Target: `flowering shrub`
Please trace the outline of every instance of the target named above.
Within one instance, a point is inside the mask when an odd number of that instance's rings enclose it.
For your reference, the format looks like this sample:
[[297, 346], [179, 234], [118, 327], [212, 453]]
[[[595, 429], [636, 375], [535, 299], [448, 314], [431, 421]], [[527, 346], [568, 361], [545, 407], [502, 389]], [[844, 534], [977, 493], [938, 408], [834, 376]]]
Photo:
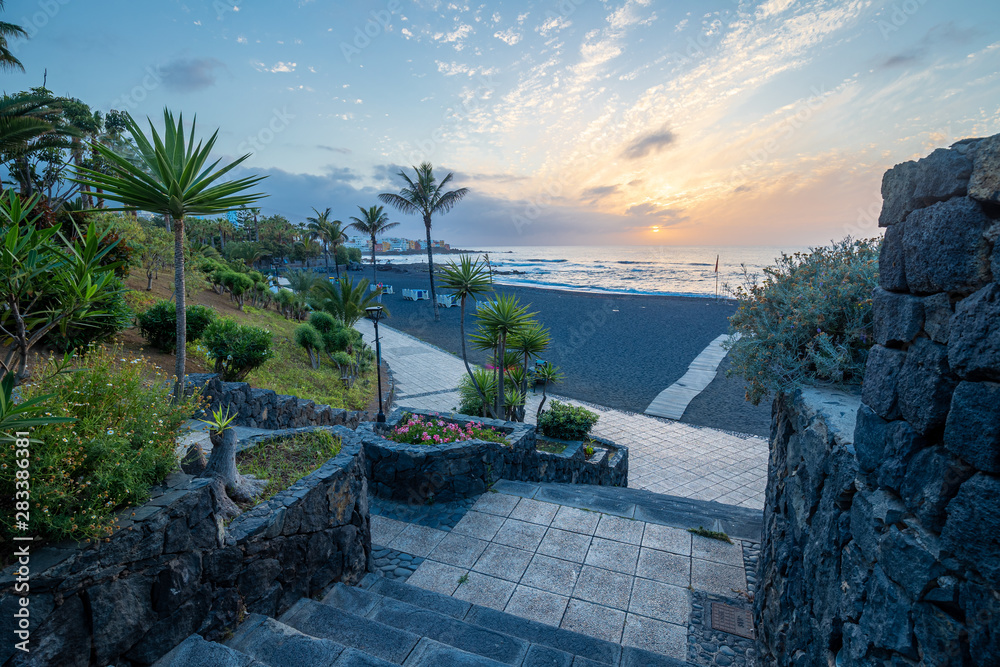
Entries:
[[827, 382], [856, 385], [861, 383], [869, 349], [873, 343], [872, 293], [878, 282], [879, 239], [855, 240], [848, 238], [829, 247], [817, 248], [807, 253], [783, 254], [773, 267], [765, 268], [765, 280], [760, 284], [747, 276], [745, 284], [732, 291], [738, 302], [737, 312], [730, 318], [730, 331], [742, 336], [726, 343], [733, 364], [726, 375], [737, 375], [746, 379], [746, 399], [756, 405], [771, 392], [784, 390], [804, 382]]
[[[165, 376], [147, 377], [150, 369], [144, 358], [126, 359], [114, 348], [96, 348], [77, 364], [79, 371], [51, 376], [41, 382], [21, 387], [24, 399], [47, 394], [55, 395], [45, 403], [52, 416], [76, 418], [73, 422], [48, 425], [31, 429], [31, 438], [37, 441], [30, 446], [30, 518], [28, 534], [48, 540], [96, 538], [112, 533], [116, 520], [114, 513], [120, 507], [139, 504], [148, 497], [148, 489], [177, 467], [174, 451], [177, 435], [183, 422], [192, 416], [198, 399], [189, 398], [172, 405]], [[10, 545], [13, 531], [16, 473], [14, 442], [4, 443], [0, 452], [0, 541]]]
[[475, 422], [471, 422], [463, 426], [440, 419], [428, 419], [419, 415], [405, 415], [399, 425], [393, 429], [386, 437], [393, 441], [406, 444], [415, 444], [432, 445], [471, 440], [480, 440], [505, 444], [505, 434]]

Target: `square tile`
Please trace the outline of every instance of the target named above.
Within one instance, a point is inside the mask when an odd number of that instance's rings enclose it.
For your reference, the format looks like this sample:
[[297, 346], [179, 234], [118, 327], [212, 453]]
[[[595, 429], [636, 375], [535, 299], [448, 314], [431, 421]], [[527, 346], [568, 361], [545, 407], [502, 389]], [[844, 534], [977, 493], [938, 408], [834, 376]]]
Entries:
[[642, 578], [636, 578], [633, 587], [628, 611], [662, 621], [686, 626], [689, 620], [691, 608], [690, 593], [689, 589]]
[[518, 584], [504, 611], [531, 620], [557, 627], [561, 622], [570, 598], [564, 596]]
[[632, 614], [627, 614], [622, 641], [622, 646], [629, 646], [668, 656], [683, 661], [687, 659], [687, 627]]
[[603, 515], [594, 535], [603, 538], [636, 545], [640, 545], [642, 541], [644, 522], [611, 515]]
[[407, 580], [408, 584], [446, 595], [452, 595], [458, 586], [459, 579], [466, 574], [467, 570], [434, 561], [425, 560]]
[[651, 523], [647, 523], [643, 536], [642, 546], [687, 556], [691, 555], [692, 534], [685, 530]]
[[622, 611], [605, 607], [576, 599], [571, 599], [568, 604], [560, 626], [561, 628], [576, 632], [615, 643], [620, 643], [626, 614]]
[[532, 557], [532, 553], [495, 543], [488, 546], [472, 568], [474, 571], [510, 580], [516, 582], [520, 580]]
[[538, 547], [537, 552], [546, 555], [583, 564], [591, 542], [591, 537], [586, 534], [571, 532], [550, 527]]
[[522, 577], [519, 583], [568, 597], [572, 594], [582, 567], [580, 564], [562, 560], [542, 555], [535, 554]]
[[507, 519], [492, 540], [497, 543], [533, 552], [537, 549], [547, 529], [545, 526], [512, 519]]
[[475, 511], [468, 511], [450, 532], [457, 534], [462, 534], [488, 541], [492, 540], [503, 523], [505, 519], [501, 516]]
[[519, 497], [498, 493], [487, 492], [481, 495], [472, 508], [472, 510], [507, 517], [521, 499]]
[[638, 546], [595, 537], [592, 541], [585, 560], [585, 564], [631, 575], [634, 574], [639, 550]]
[[741, 542], [735, 539], [732, 544], [726, 542], [697, 535], [692, 535], [692, 557], [724, 564], [743, 567], [744, 563]]
[[698, 559], [692, 559], [692, 588], [727, 597], [734, 597], [737, 591], [747, 591], [747, 586], [744, 568]]
[[610, 607], [627, 610], [629, 603], [633, 581], [633, 577], [617, 572], [584, 565], [581, 570], [572, 597]]
[[459, 584], [452, 595], [456, 598], [475, 604], [503, 611], [516, 587], [516, 583], [476, 572], [469, 572], [467, 580]]
[[472, 567], [481, 555], [489, 543], [466, 535], [452, 533], [447, 534], [445, 538], [436, 546], [429, 556], [432, 560], [467, 569]]
[[691, 559], [688, 557], [648, 548], [641, 548], [636, 569], [636, 576], [654, 580], [678, 586], [687, 587], [691, 582], [690, 572], [691, 568]]
[[511, 513], [510, 512], [509, 518], [547, 526], [550, 524], [560, 506], [550, 503], [538, 501], [523, 497]]
[[561, 506], [558, 511], [551, 524], [552, 527], [574, 532], [593, 535], [598, 525], [601, 514], [594, 512], [579, 509], [566, 506]]
[[372, 543], [382, 546], [388, 545], [408, 524], [397, 520], [377, 515], [371, 515], [370, 520], [371, 539]]
[[448, 533], [438, 530], [414, 524], [409, 524], [387, 545], [382, 545], [401, 552], [421, 557], [427, 557], [430, 553], [444, 538]]

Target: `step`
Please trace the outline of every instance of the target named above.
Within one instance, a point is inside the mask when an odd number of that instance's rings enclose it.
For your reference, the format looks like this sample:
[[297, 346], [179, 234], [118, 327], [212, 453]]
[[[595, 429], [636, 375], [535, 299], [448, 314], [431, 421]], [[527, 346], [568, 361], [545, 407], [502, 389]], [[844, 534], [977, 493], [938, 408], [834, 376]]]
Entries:
[[336, 584], [322, 602], [356, 616], [363, 616], [376, 622], [420, 636], [429, 638], [447, 645], [509, 665], [521, 665], [529, 648], [528, 642], [485, 627], [467, 623], [450, 615], [381, 595], [372, 591]]
[[[251, 614], [242, 624], [233, 636], [225, 644], [231, 648], [246, 654], [271, 667], [301, 667], [305, 665], [317, 667], [333, 667], [347, 647], [335, 641], [313, 637], [271, 618], [258, 614]], [[392, 664], [379, 661], [386, 665]]]
[[250, 656], [239, 651], [217, 643], [207, 641], [198, 635], [191, 635], [155, 663], [153, 667], [269, 667]]

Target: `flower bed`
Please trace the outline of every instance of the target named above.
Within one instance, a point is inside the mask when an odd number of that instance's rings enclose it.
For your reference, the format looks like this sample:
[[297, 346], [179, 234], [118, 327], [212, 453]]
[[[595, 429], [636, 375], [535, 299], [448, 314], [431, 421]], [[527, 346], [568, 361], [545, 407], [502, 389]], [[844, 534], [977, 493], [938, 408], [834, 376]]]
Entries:
[[504, 433], [476, 422], [468, 422], [463, 425], [454, 422], [416, 414], [404, 413], [399, 424], [386, 435], [387, 439], [404, 444], [435, 445], [473, 440], [502, 443], [506, 442]]

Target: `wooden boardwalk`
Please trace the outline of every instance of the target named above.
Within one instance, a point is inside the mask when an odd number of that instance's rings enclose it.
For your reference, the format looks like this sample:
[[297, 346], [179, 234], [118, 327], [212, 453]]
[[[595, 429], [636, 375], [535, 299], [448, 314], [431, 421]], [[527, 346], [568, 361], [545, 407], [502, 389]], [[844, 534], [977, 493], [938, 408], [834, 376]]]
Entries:
[[710, 384], [717, 374], [717, 368], [728, 352], [721, 346], [729, 338], [728, 334], [722, 334], [712, 341], [691, 363], [685, 375], [658, 395], [645, 410], [645, 414], [677, 420], [681, 418], [689, 403]]

